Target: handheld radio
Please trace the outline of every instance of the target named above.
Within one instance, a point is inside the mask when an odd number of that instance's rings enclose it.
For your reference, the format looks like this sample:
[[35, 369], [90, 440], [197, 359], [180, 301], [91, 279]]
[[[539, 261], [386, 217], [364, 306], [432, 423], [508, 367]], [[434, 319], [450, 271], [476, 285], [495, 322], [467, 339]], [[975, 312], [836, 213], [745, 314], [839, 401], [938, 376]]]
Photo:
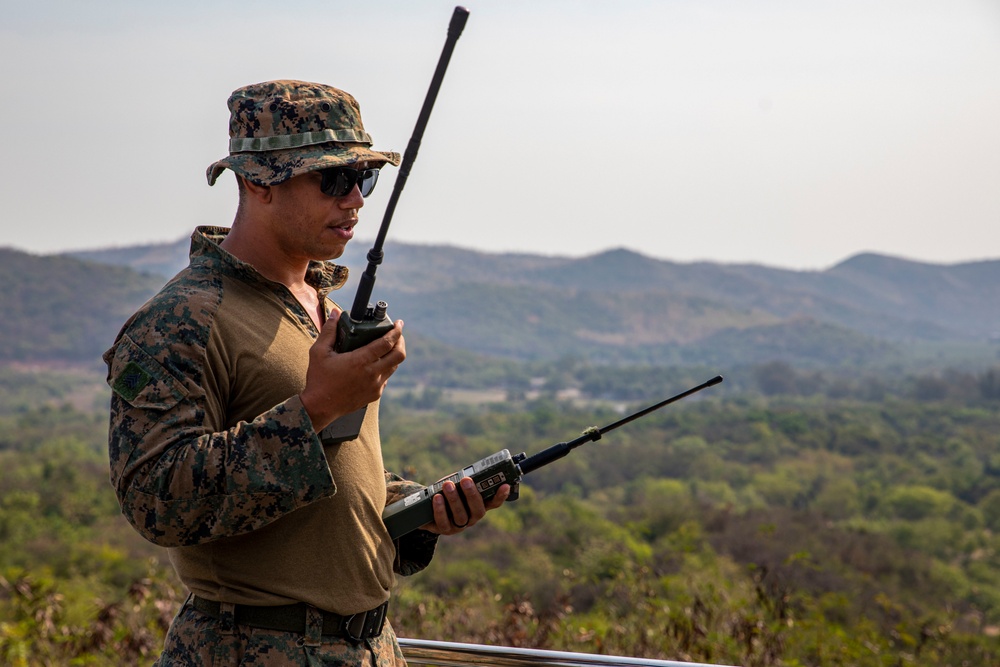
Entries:
[[[384, 257], [383, 246], [396, 205], [418, 151], [420, 143], [454, 48], [470, 13], [465, 8], [458, 6], [454, 10], [448, 29], [447, 39], [441, 54], [413, 133], [406, 148], [392, 192], [375, 242], [367, 255], [368, 265], [360, 279], [356, 296], [351, 310], [342, 312], [338, 322], [337, 338], [334, 348], [337, 352], [346, 352], [362, 347], [388, 333], [393, 327], [393, 322], [387, 315], [387, 303], [379, 300], [373, 307], [370, 302], [375, 280], [375, 274]], [[356, 439], [367, 410], [366, 406], [336, 420], [321, 431], [320, 438], [324, 445]]]
[[456, 484], [464, 477], [471, 477], [486, 502], [493, 497], [503, 483], [511, 485], [511, 493], [507, 501], [516, 500], [519, 481], [526, 474], [563, 457], [584, 443], [600, 439], [603, 434], [704, 389], [722, 382], [723, 376], [716, 376], [699, 385], [601, 428], [591, 427], [583, 431], [582, 435], [572, 441], [559, 443], [529, 457], [522, 453], [514, 456], [506, 449], [491, 455], [387, 506], [383, 512], [383, 520], [392, 539], [397, 539], [434, 520], [432, 502], [434, 495], [441, 492], [445, 482], [450, 481]]

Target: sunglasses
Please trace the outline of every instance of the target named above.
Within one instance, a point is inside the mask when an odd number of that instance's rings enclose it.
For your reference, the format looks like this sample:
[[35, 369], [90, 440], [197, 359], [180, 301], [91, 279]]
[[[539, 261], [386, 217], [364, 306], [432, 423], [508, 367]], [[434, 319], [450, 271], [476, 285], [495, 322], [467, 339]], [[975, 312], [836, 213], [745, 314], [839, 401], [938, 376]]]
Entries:
[[320, 170], [318, 171], [322, 176], [320, 187], [323, 193], [332, 197], [342, 197], [348, 195], [357, 184], [363, 197], [369, 196], [374, 189], [378, 178], [379, 168], [370, 168], [360, 170], [348, 167], [334, 167]]

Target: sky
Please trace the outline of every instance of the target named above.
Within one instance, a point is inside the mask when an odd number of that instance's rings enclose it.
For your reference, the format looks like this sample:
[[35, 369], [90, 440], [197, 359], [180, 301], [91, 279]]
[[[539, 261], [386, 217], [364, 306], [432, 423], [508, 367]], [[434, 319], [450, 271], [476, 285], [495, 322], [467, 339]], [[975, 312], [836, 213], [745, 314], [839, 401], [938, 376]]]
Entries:
[[[465, 0], [470, 11], [388, 233], [389, 241], [449, 245], [478, 250], [581, 257], [621, 246], [664, 261], [750, 263], [800, 270], [823, 270], [863, 251], [940, 264], [1000, 258], [1000, 0]], [[455, 3], [436, 0], [315, 1], [205, 0], [0, 0], [0, 80], [8, 94], [0, 109], [5, 159], [0, 160], [0, 246], [41, 254], [179, 240], [199, 225], [230, 225], [237, 193], [231, 172], [208, 188], [204, 169], [228, 151], [228, 94], [246, 84], [284, 77], [334, 84], [356, 96], [376, 149], [404, 152], [440, 54]], [[395, 181], [390, 166], [364, 208], [355, 243], [371, 244]]]

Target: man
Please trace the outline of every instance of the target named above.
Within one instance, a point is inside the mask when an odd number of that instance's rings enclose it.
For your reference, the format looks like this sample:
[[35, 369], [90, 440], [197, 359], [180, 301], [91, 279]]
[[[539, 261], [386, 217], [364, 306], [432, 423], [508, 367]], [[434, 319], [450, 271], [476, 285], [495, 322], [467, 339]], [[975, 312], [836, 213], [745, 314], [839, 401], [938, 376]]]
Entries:
[[[468, 478], [461, 482], [466, 502], [452, 483], [435, 500], [433, 522], [393, 543], [380, 518], [385, 505], [421, 487], [383, 470], [378, 428], [378, 403], [386, 382], [406, 356], [401, 320], [383, 337], [349, 353], [333, 351], [340, 308], [326, 297], [344, 283], [348, 270], [324, 261], [339, 257], [353, 236], [359, 213], [384, 164], [399, 165], [399, 154], [372, 150], [355, 98], [332, 87], [298, 81], [273, 81], [240, 88], [230, 96], [230, 155], [207, 169], [210, 186], [227, 167], [237, 174], [240, 203], [231, 229], [204, 226], [193, 233], [190, 264], [127, 322], [105, 358], [113, 391], [109, 443], [111, 477], [125, 516], [144, 537], [167, 548], [173, 566], [191, 593], [171, 625], [159, 665], [276, 665], [396, 665], [405, 663], [385, 614], [394, 573], [412, 574], [429, 564], [439, 534], [456, 534], [505, 501], [507, 487], [486, 505]], [[317, 434], [334, 420], [368, 405], [357, 439], [325, 445]]]

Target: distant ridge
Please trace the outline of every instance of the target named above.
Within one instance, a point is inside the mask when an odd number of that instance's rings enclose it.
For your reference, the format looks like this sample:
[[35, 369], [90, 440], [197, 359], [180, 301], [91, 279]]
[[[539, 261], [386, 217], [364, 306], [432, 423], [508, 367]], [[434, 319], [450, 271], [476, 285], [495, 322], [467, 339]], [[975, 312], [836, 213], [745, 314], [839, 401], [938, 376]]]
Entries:
[[162, 277], [139, 273], [126, 266], [109, 266], [65, 256], [36, 256], [9, 249], [0, 249], [0, 351], [0, 362], [69, 362], [96, 365], [125, 319], [163, 283]]
[[172, 243], [162, 244], [150, 244], [65, 253], [75, 258], [107, 265], [126, 266], [138, 272], [152, 274], [168, 278], [174, 275], [187, 264], [190, 239], [186, 237]]
[[[492, 254], [454, 247], [388, 242], [374, 295], [389, 302], [391, 316], [404, 318], [412, 335], [473, 353], [515, 360], [554, 360], [570, 355], [598, 363], [631, 364], [765, 363], [775, 359], [802, 366], [859, 366], [900, 362], [914, 349], [953, 349], [959, 347], [983, 359], [996, 356], [1000, 327], [1000, 259], [948, 265], [927, 264], [869, 253], [860, 254], [823, 271], [799, 271], [748, 264], [680, 263], [655, 259], [620, 247], [580, 258], [519, 254]], [[36, 257], [7, 249], [3, 266], [20, 268], [2, 272], [8, 322], [0, 334], [7, 358], [88, 357], [103, 350], [126, 315], [187, 263], [188, 238], [169, 243], [76, 252], [62, 256]], [[344, 306], [353, 302], [354, 281], [366, 265], [367, 241], [354, 242], [340, 262], [352, 268], [352, 282], [335, 298]], [[63, 318], [42, 317], [36, 304], [17, 296], [28, 290]], [[81, 334], [73, 337], [60, 328], [70, 319]]]

